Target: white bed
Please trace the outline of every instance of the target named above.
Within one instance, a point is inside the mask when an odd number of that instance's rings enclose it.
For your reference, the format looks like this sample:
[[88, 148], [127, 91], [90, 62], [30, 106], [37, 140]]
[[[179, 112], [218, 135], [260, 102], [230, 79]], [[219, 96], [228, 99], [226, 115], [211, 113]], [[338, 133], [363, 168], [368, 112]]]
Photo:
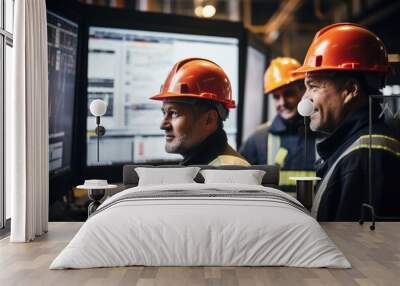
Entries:
[[330, 239], [320, 226], [295, 199], [276, 189], [256, 185], [187, 183], [183, 184], [148, 186], [140, 186], [128, 189], [106, 200], [81, 228], [74, 238], [50, 265], [50, 269], [108, 267], [135, 265], [158, 266], [276, 266], [350, 268], [350, 264], [341, 252]]

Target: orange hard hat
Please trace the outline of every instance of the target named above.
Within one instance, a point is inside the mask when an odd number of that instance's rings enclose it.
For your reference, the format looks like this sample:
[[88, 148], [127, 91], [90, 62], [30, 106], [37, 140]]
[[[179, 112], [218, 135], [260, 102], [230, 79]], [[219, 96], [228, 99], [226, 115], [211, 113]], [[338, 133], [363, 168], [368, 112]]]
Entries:
[[279, 88], [289, 84], [295, 81], [304, 79], [304, 75], [300, 74], [298, 75], [294, 75], [291, 73], [302, 65], [298, 61], [292, 58], [286, 57], [278, 57], [271, 61], [271, 63], [267, 69], [264, 76], [264, 93], [267, 94], [272, 92]]
[[296, 74], [324, 70], [358, 71], [367, 72], [389, 73], [389, 67], [387, 53], [386, 49], [382, 41], [373, 33], [361, 25], [349, 23], [337, 23], [326, 27], [317, 32], [309, 48], [302, 66], [294, 72]]
[[180, 61], [174, 65], [163, 85], [161, 87], [160, 93], [152, 97], [153, 100], [168, 100], [176, 98], [181, 99], [187, 98], [202, 99], [221, 103], [226, 109], [235, 108], [235, 103], [232, 99], [232, 88], [229, 80], [222, 68], [215, 63], [209, 60], [200, 58], [189, 58]]

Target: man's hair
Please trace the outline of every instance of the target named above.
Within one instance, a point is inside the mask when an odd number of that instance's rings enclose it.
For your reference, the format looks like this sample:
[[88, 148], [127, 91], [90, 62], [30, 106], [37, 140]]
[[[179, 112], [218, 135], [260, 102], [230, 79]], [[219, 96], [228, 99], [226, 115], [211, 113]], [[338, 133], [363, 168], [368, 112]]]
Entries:
[[195, 117], [196, 118], [199, 116], [212, 109], [216, 111], [218, 116], [218, 126], [219, 128], [223, 128], [223, 121], [224, 121], [228, 118], [229, 114], [229, 110], [221, 103], [204, 99], [192, 98], [173, 98], [175, 99], [169, 99], [164, 101], [167, 102], [175, 102], [180, 103], [187, 104], [191, 106]]
[[360, 89], [362, 94], [366, 96], [374, 94], [380, 94], [379, 88], [381, 88], [383, 84], [383, 76], [377, 73], [373, 73], [371, 72], [367, 73], [363, 72], [345, 71], [336, 71], [332, 73], [332, 79], [335, 86], [337, 90], [344, 90], [345, 86], [349, 79], [355, 79], [359, 84]]
[[[357, 81], [359, 84], [361, 95], [359, 98], [360, 101], [366, 103], [370, 95], [377, 95], [381, 94], [379, 89], [384, 83], [384, 76], [377, 73], [373, 73], [371, 72], [367, 73], [348, 71], [341, 71], [339, 72], [334, 72], [332, 78], [334, 86], [338, 90], [344, 90], [348, 81], [352, 79]], [[379, 113], [380, 108], [379, 105], [382, 101], [382, 99], [375, 99], [372, 103], [372, 116], [376, 119]]]
[[194, 115], [196, 118], [201, 115], [209, 111], [210, 110], [214, 110], [216, 111], [218, 116], [217, 119], [217, 125], [219, 129], [223, 129], [223, 122], [228, 116], [229, 112], [222, 104], [213, 102], [208, 100], [196, 100], [196, 104], [193, 104]]

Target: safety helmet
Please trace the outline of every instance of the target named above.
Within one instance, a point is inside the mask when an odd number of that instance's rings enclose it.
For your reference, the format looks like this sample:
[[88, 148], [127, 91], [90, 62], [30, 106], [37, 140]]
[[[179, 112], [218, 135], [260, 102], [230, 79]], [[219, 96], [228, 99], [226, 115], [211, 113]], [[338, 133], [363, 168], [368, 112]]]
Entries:
[[326, 27], [317, 32], [309, 48], [302, 66], [294, 72], [296, 74], [324, 70], [354, 71], [363, 72], [389, 73], [389, 69], [388, 58], [386, 49], [382, 41], [373, 33], [360, 25], [349, 23], [337, 23]]
[[187, 99], [200, 99], [222, 104], [226, 109], [235, 108], [235, 103], [232, 99], [232, 88], [229, 80], [222, 68], [215, 63], [209, 60], [200, 58], [189, 58], [177, 62], [173, 67], [164, 83], [161, 87], [160, 93], [152, 97], [153, 100]]
[[288, 57], [278, 57], [271, 61], [271, 63], [267, 69], [264, 76], [264, 93], [266, 94], [270, 93], [279, 88], [289, 84], [295, 81], [305, 79], [303, 74], [294, 75], [291, 73], [302, 65], [296, 60], [292, 58]]

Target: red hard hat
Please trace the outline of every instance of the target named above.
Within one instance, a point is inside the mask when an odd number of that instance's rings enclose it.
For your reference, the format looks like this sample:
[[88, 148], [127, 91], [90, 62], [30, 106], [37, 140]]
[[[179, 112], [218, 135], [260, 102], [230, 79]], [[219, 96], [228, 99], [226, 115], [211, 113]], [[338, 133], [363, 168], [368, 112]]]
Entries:
[[389, 69], [388, 58], [386, 49], [382, 41], [373, 33], [360, 25], [349, 23], [337, 23], [323, 28], [316, 34], [312, 43], [307, 52], [303, 65], [298, 69], [294, 71], [294, 74], [310, 72], [322, 70], [333, 70], [354, 71], [371, 72], [388, 73]]
[[213, 101], [220, 103], [226, 108], [235, 108], [235, 103], [232, 99], [232, 91], [230, 81], [222, 68], [210, 60], [198, 58], [187, 58], [175, 64], [161, 88], [160, 93], [152, 97], [153, 100], [164, 100], [176, 98], [190, 98], [203, 99]]

